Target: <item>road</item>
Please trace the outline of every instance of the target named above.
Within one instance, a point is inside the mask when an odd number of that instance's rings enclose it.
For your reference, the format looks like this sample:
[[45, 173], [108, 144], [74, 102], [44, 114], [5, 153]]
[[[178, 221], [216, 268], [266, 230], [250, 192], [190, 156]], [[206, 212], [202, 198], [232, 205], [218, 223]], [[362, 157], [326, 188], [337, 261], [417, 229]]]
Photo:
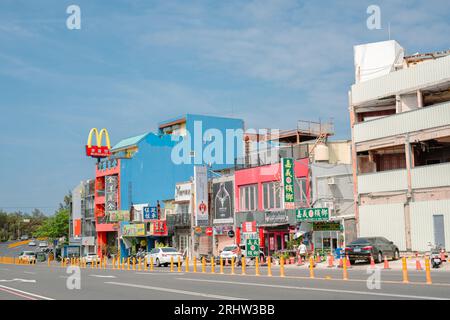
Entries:
[[[424, 272], [409, 272], [409, 284], [402, 283], [402, 276], [400, 271], [382, 271], [380, 289], [368, 289], [366, 281], [368, 276], [364, 270], [349, 270], [349, 281], [342, 280], [342, 271], [337, 269], [329, 270], [315, 270], [315, 278], [310, 280], [308, 270], [291, 269], [286, 268], [286, 277], [279, 277], [279, 267], [273, 267], [273, 277], [267, 277], [267, 267], [261, 268], [261, 276], [255, 276], [255, 267], [247, 267], [247, 275], [231, 275], [230, 267], [225, 268], [224, 274], [217, 274], [219, 268], [211, 275], [209, 266], [206, 273], [196, 272], [176, 272], [170, 272], [170, 268], [156, 268], [152, 271], [100, 269], [80, 269], [80, 289], [68, 289], [67, 285], [69, 274], [67, 269], [56, 263], [49, 267], [45, 263], [34, 266], [26, 265], [0, 264], [0, 299], [26, 299], [30, 300], [41, 299], [103, 299], [114, 300], [118, 299], [133, 300], [141, 299], [200, 300], [204, 299], [237, 300], [257, 299], [268, 300], [280, 299], [285, 300], [323, 299], [328, 300], [353, 299], [450, 299], [450, 272], [433, 272], [433, 285], [426, 285]], [[240, 269], [236, 269], [236, 273], [240, 273]]]

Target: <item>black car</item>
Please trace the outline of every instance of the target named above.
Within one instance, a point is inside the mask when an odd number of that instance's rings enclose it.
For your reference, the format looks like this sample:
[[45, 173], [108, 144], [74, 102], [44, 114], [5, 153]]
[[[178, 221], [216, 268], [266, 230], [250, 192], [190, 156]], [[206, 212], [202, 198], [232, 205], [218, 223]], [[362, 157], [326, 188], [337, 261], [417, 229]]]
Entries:
[[345, 249], [345, 252], [349, 259], [351, 264], [354, 264], [356, 260], [364, 260], [369, 261], [372, 256], [377, 263], [382, 262], [385, 256], [394, 260], [398, 260], [400, 256], [398, 247], [392, 242], [383, 237], [365, 237], [363, 238], [359, 238], [347, 245]]

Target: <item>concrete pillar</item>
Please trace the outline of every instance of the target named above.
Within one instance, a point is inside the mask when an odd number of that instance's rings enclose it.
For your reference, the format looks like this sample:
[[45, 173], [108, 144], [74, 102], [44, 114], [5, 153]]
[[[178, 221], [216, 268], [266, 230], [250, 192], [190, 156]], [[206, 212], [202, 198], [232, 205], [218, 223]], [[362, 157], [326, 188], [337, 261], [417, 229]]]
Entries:
[[355, 220], [356, 230], [356, 235], [359, 236], [359, 199], [357, 179], [357, 174], [358, 174], [357, 170], [358, 166], [356, 149], [354, 137], [354, 126], [357, 121], [357, 115], [354, 108], [352, 104], [352, 99], [351, 92], [350, 90], [348, 94], [349, 102], [349, 109], [350, 119], [351, 131], [352, 145], [351, 150], [353, 181], [354, 205]]
[[417, 90], [417, 102], [418, 108], [423, 108], [423, 96], [421, 90]]
[[411, 232], [410, 209], [410, 202], [412, 198], [412, 188], [411, 171], [412, 163], [411, 158], [412, 158], [410, 141], [409, 140], [409, 135], [405, 135], [405, 156], [406, 160], [407, 180], [407, 193], [406, 202], [404, 208], [405, 235], [406, 237], [406, 246], [407, 250], [411, 250], [412, 245], [411, 244]]
[[396, 98], [396, 113], [401, 113], [402, 111], [401, 97], [400, 95], [396, 95], [395, 100]]

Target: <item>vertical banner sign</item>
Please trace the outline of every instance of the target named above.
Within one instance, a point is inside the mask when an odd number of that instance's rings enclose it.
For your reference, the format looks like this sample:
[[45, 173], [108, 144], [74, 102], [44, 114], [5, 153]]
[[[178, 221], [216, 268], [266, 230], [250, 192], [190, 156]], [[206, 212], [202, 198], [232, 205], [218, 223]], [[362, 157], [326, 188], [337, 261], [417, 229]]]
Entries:
[[282, 171], [283, 193], [283, 201], [285, 209], [295, 209], [294, 182], [294, 162], [292, 158], [282, 158]]
[[195, 226], [208, 226], [208, 191], [207, 170], [206, 166], [194, 166], [194, 179], [195, 201]]
[[259, 257], [259, 253], [260, 249], [259, 239], [247, 239], [246, 244], [247, 257]]
[[113, 175], [111, 176], [106, 176], [105, 179], [105, 198], [106, 196], [105, 205], [105, 212], [108, 213], [117, 210], [117, 176]]

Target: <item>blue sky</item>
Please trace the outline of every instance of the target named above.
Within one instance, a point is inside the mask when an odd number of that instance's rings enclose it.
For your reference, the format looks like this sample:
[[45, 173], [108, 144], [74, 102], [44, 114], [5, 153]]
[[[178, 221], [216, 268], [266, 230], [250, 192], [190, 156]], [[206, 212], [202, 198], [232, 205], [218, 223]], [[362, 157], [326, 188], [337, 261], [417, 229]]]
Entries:
[[[300, 119], [313, 120], [334, 118], [337, 138], [350, 138], [347, 108], [347, 92], [353, 80], [353, 45], [388, 39], [387, 24], [391, 22], [391, 35], [410, 53], [450, 49], [450, 1], [363, 1], [359, 0], [329, 1], [266, 0], [254, 1], [113, 1], [73, 0], [35, 1], [1, 0], [0, 8], [0, 209], [29, 211], [33, 206], [51, 214], [65, 194], [81, 180], [93, 177], [95, 161], [84, 156], [84, 147], [89, 129], [107, 127], [113, 143], [125, 137], [155, 129], [158, 122], [187, 112], [240, 117], [252, 128], [293, 128]], [[75, 3], [81, 7], [81, 30], [67, 30], [66, 25], [66, 7]], [[367, 7], [372, 4], [381, 6], [382, 30], [371, 30], [366, 27]]]

